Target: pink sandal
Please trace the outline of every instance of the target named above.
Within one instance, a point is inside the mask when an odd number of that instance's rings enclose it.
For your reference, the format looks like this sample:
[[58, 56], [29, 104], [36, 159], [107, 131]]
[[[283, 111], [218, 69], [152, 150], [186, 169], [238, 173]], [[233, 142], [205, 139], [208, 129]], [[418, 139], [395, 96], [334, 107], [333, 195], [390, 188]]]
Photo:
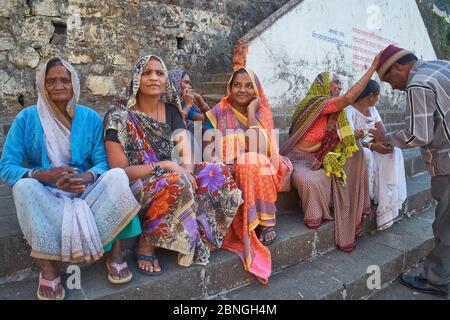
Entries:
[[[52, 281], [45, 279], [42, 277], [42, 273], [40, 273], [39, 276], [39, 285], [37, 291], [37, 298], [40, 300], [63, 300], [65, 296], [65, 292], [64, 288], [61, 284], [61, 276], [60, 276], [56, 278]], [[54, 294], [56, 294], [56, 288], [59, 286], [57, 285], [61, 285], [61, 290], [60, 297], [50, 298], [45, 297], [40, 294], [40, 290], [41, 286], [48, 287], [52, 289]]]
[[128, 267], [127, 262], [125, 261], [120, 264], [113, 262], [111, 264], [107, 258], [106, 264], [108, 272], [108, 279], [110, 283], [117, 284], [123, 284], [128, 282], [132, 280], [133, 275], [131, 271], [129, 269], [128, 272], [128, 276], [125, 278], [120, 278], [116, 279], [112, 276], [111, 272], [111, 268], [114, 268], [117, 272], [118, 276], [119, 275], [121, 271]]

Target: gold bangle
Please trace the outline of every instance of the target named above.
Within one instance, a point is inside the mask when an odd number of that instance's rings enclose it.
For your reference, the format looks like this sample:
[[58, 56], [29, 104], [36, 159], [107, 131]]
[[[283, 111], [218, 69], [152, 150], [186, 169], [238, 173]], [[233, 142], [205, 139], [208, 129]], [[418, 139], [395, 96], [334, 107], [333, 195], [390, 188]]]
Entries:
[[371, 146], [372, 148], [373, 143], [368, 143], [368, 148], [371, 152], [372, 151]]

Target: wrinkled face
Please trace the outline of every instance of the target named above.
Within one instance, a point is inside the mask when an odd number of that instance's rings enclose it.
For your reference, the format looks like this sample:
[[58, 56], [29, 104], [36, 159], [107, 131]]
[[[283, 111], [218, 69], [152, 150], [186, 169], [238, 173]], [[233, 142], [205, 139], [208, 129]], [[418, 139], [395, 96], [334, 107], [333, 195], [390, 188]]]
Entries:
[[139, 94], [150, 96], [161, 96], [164, 92], [166, 87], [167, 79], [162, 66], [161, 62], [156, 59], [151, 58], [147, 64], [144, 69], [141, 76], [140, 83]]
[[181, 92], [183, 93], [186, 88], [192, 88], [191, 83], [191, 82], [189, 74], [186, 74], [182, 77], [181, 82]]
[[400, 90], [404, 91], [406, 89], [409, 73], [410, 67], [409, 69], [407, 65], [402, 65], [398, 63], [395, 63], [385, 74], [383, 80], [391, 85], [392, 89], [396, 90]]
[[45, 87], [47, 91], [49, 97], [53, 102], [58, 103], [68, 103], [73, 95], [73, 89], [71, 79], [71, 75], [69, 71], [65, 67], [61, 65], [55, 65], [48, 70], [45, 79]]
[[234, 103], [241, 107], [247, 107], [254, 98], [256, 94], [253, 85], [252, 81], [250, 77], [247, 73], [237, 73], [231, 85], [231, 91], [232, 99]]
[[335, 75], [330, 83], [330, 90], [333, 97], [337, 97], [341, 94], [342, 88], [342, 84], [340, 79], [336, 76]]

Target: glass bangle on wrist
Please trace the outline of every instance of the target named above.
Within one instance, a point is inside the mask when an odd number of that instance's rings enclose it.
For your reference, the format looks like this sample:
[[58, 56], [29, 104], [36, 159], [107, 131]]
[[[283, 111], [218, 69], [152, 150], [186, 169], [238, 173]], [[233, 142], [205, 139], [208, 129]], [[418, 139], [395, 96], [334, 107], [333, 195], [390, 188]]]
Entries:
[[97, 180], [98, 176], [93, 170], [88, 170], [87, 172], [91, 173], [91, 174], [93, 177], [93, 182], [95, 182]]
[[29, 178], [33, 178], [33, 176], [35, 169], [31, 169], [27, 171], [26, 177]]
[[34, 178], [35, 180], [35, 176], [38, 171], [42, 171], [39, 169], [31, 169], [33, 170], [29, 170], [27, 176], [29, 178]]

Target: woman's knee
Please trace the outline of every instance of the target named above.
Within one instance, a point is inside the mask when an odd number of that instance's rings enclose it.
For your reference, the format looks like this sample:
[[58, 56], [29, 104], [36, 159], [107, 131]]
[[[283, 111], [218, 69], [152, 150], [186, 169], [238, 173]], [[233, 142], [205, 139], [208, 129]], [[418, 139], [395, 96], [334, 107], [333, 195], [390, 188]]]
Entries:
[[195, 192], [189, 178], [185, 175], [183, 174], [177, 180], [172, 183], [172, 186], [174, 186], [179, 190], [181, 191], [181, 194], [187, 194], [193, 197]]
[[240, 173], [260, 175], [265, 175], [269, 174], [270, 175], [275, 173], [269, 159], [263, 155], [258, 153], [252, 152], [247, 153], [243, 154], [237, 158], [236, 167], [236, 172], [238, 176]]
[[106, 182], [111, 182], [115, 184], [124, 184], [128, 185], [129, 184], [129, 180], [127, 175], [124, 170], [125, 169], [119, 168], [113, 168], [102, 174], [101, 178]]
[[20, 194], [24, 192], [29, 192], [29, 191], [37, 186], [42, 186], [42, 185], [38, 180], [31, 178], [22, 178], [15, 183], [12, 189], [13, 193], [13, 195]]
[[296, 188], [301, 188], [304, 186], [308, 186], [308, 189], [318, 191], [324, 187], [322, 186], [328, 182], [323, 180], [329, 177], [326, 177], [324, 171], [320, 172], [320, 170], [309, 172], [299, 172], [294, 170], [292, 177], [292, 179], [293, 183], [298, 187]]
[[245, 164], [256, 165], [263, 164], [269, 162], [269, 159], [265, 156], [259, 153], [255, 152], [246, 152], [248, 153], [244, 153], [237, 157], [237, 163], [240, 164]]

